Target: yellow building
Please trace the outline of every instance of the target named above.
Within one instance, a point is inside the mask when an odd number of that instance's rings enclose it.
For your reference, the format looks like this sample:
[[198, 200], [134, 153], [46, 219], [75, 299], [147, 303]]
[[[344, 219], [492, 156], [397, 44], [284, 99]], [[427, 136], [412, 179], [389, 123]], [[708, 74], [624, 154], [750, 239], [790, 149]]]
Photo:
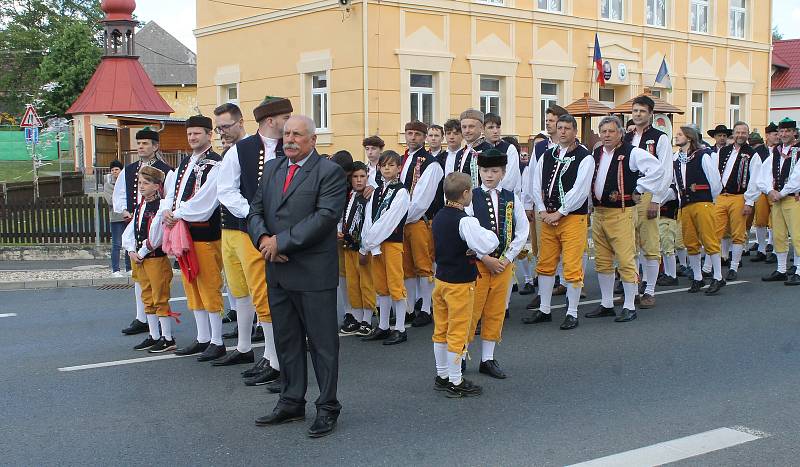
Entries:
[[[664, 58], [669, 68], [673, 90], [656, 88], [655, 94], [687, 111], [674, 122], [694, 121], [705, 130], [721, 122], [729, 125], [740, 118], [760, 128], [767, 124], [771, 34], [771, 0], [488, 0], [350, 1], [344, 0], [247, 2], [258, 7], [233, 6], [210, 0], [197, 0], [198, 100], [201, 111], [209, 115], [215, 106], [229, 100], [239, 103], [247, 115], [266, 94], [290, 97], [297, 112], [315, 117], [320, 153], [343, 149], [361, 155], [360, 142], [365, 135], [378, 134], [393, 148], [403, 142], [403, 124], [413, 118], [439, 124], [470, 107], [499, 112], [503, 119], [503, 132], [524, 140], [542, 130], [543, 110], [551, 101], [565, 106], [587, 92], [613, 108], [651, 86]], [[604, 59], [611, 65], [612, 75], [602, 90], [594, 80], [593, 47], [597, 32]], [[255, 122], [248, 121], [248, 130], [255, 131]]]

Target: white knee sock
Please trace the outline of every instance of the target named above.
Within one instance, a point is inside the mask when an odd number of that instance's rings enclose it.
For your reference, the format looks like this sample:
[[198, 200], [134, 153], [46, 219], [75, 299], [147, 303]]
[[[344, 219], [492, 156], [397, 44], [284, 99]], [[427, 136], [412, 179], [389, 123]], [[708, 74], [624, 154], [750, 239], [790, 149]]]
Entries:
[[[777, 259], [777, 271], [781, 273], [786, 273], [787, 269], [788, 252], [776, 253]], [[800, 267], [800, 265], [797, 266]]]
[[721, 239], [721, 257], [723, 257], [727, 258], [731, 247], [731, 239], [728, 237], [726, 237]]
[[713, 268], [712, 265], [711, 256], [706, 253], [704, 253], [703, 264], [702, 271], [707, 273], [711, 272]]
[[758, 244], [758, 252], [764, 254], [766, 253], [767, 239], [767, 227], [755, 227], [756, 236], [756, 240]]
[[342, 316], [347, 313], [350, 313], [351, 311], [349, 304], [349, 299], [347, 291], [347, 287], [345, 278], [340, 276], [339, 279], [339, 283], [337, 287], [337, 304], [338, 316]]
[[[217, 345], [223, 345], [222, 334], [222, 313], [212, 312], [208, 313], [210, 323], [211, 333], [211, 343]], [[251, 329], [252, 321], [250, 321], [248, 328]], [[237, 320], [238, 322], [238, 315]]]
[[613, 273], [599, 273], [598, 271], [597, 275], [601, 293], [601, 305], [606, 308], [613, 308], [613, 294], [614, 284], [615, 278]]
[[577, 318], [577, 309], [580, 301], [581, 285], [577, 283], [568, 283], [567, 288], [567, 297], [568, 305], [567, 314]]
[[638, 291], [638, 287], [636, 283], [629, 283], [623, 282], [624, 298], [623, 308], [631, 310], [635, 310], [635, 298]]
[[482, 339], [482, 349], [481, 362], [489, 361], [490, 360], [494, 360], [494, 351], [496, 343], [497, 342], [485, 340]]
[[796, 273], [797, 274], [800, 269], [800, 255], [797, 254], [799, 253], [795, 253], [794, 260], [794, 264], [796, 268], [795, 274]]
[[249, 352], [252, 348], [251, 338], [252, 332], [252, 322], [256, 312], [251, 296], [246, 296], [239, 298], [235, 298], [235, 304], [237, 312], [237, 327], [238, 331], [237, 350], [241, 353]]
[[146, 314], [146, 320], [149, 328], [149, 332], [151, 337], [156, 340], [160, 339], [161, 335], [159, 329], [159, 321], [157, 315], [153, 314]]
[[582, 262], [582, 266], [584, 274], [584, 276], [587, 270], [588, 262], [589, 256], [588, 258], [588, 253], [584, 253], [583, 255]]
[[539, 275], [539, 294], [541, 299], [540, 306], [540, 311], [545, 314], [551, 314], [551, 301], [555, 280], [554, 276], [549, 276]]
[[688, 267], [688, 254], [686, 248], [682, 249], [676, 250], [676, 255], [681, 264], [685, 267]]
[[645, 293], [650, 295], [654, 295], [656, 283], [658, 275], [659, 267], [659, 260], [647, 259], [645, 265], [645, 280], [647, 283]]
[[702, 280], [702, 271], [700, 266], [701, 258], [699, 254], [694, 255], [689, 255], [688, 258], [689, 264], [692, 269], [693, 273], [693, 280], [698, 281]]
[[264, 356], [270, 363], [270, 367], [276, 370], [280, 370], [280, 367], [277, 356], [274, 338], [273, 326], [271, 322], [262, 322], [261, 325], [263, 332], [264, 330], [265, 344]]
[[730, 270], [737, 271], [740, 264], [744, 246], [741, 244], [732, 244], [732, 258], [730, 266]]
[[419, 294], [422, 299], [422, 305], [421, 310], [426, 313], [431, 314], [431, 308], [432, 294], [434, 286], [433, 278], [424, 277], [420, 277], [418, 283], [418, 288]]
[[159, 317], [158, 320], [161, 327], [161, 334], [167, 341], [171, 341], [173, 337], [172, 336], [172, 328], [171, 330], [172, 321], [171, 323], [172, 317]]
[[416, 302], [419, 297], [418, 292], [419, 278], [415, 277], [413, 278], [404, 280], [404, 284], [406, 289], [408, 307], [409, 309], [404, 308], [403, 310], [399, 310], [395, 308], [395, 313], [396, 315], [401, 313], [405, 314], [407, 311], [413, 312], [415, 309]]
[[444, 379], [448, 379], [448, 363], [447, 359], [448, 357], [447, 344], [434, 342], [433, 344], [433, 348], [435, 360], [435, 364], [437, 376]]
[[449, 381], [455, 385], [461, 384], [462, 379], [461, 370], [461, 363], [462, 359], [460, 358], [459, 354], [447, 351], [447, 360]]
[[387, 296], [378, 296], [377, 298], [379, 310], [379, 327], [381, 330], [385, 330], [389, 329], [390, 312], [392, 303], [391, 297]]
[[563, 263], [560, 259], [559, 261], [556, 272], [556, 276], [560, 277], [559, 278], [563, 279]]
[[147, 322], [144, 304], [141, 296], [142, 292], [141, 287], [139, 283], [135, 283], [134, 290], [135, 299], [136, 305], [136, 319], [143, 323]]
[[524, 264], [527, 263], [527, 259], [518, 259], [514, 261], [514, 271], [515, 279], [517, 284], [520, 289], [524, 287], [526, 274], [525, 272], [525, 268]]
[[533, 279], [537, 277], [536, 270], [537, 260], [538, 262], [537, 257], [533, 256], [529, 261], [529, 270], [530, 278], [529, 280], [527, 275], [526, 278], [526, 282], [528, 282], [533, 283]]
[[[231, 292], [230, 287], [226, 284], [224, 288], [225, 292], [227, 293], [227, 297], [229, 304], [229, 309], [236, 309], [236, 298]], [[238, 320], [238, 316], [237, 314], [237, 318]]]
[[197, 330], [197, 342], [202, 343], [208, 343], [211, 339], [211, 335], [209, 317], [209, 313], [204, 310], [197, 310], [193, 312], [196, 324]]
[[369, 325], [371, 325], [373, 313], [373, 309], [365, 309], [367, 308], [360, 310], [362, 314], [360, 320], [362, 323], [365, 322]]
[[406, 331], [405, 330], [405, 321], [406, 317], [405, 315], [406, 311], [409, 307], [405, 298], [400, 300], [396, 300], [392, 302], [393, 307], [395, 311], [396, 320], [395, 325], [395, 330], [402, 332]]
[[664, 266], [664, 270], [666, 275], [672, 278], [677, 278], [677, 272], [676, 257], [673, 253], [669, 255], [663, 255]]
[[713, 278], [717, 280], [722, 280], [721, 265], [721, 258], [720, 254], [711, 255], [711, 260], [713, 271]]
[[768, 228], [768, 232], [767, 243], [769, 245], [774, 245], [773, 242], [773, 234], [772, 229]]

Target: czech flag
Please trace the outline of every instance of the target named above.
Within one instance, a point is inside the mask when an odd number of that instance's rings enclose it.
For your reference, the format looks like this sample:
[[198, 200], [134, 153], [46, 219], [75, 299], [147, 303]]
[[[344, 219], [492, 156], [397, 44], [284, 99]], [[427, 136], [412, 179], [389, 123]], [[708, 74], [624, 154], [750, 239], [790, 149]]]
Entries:
[[599, 42], [599, 38], [596, 32], [595, 38], [594, 51], [594, 55], [593, 59], [597, 72], [597, 76], [596, 81], [599, 82], [601, 86], [605, 86], [605, 80], [604, 75], [603, 64]]

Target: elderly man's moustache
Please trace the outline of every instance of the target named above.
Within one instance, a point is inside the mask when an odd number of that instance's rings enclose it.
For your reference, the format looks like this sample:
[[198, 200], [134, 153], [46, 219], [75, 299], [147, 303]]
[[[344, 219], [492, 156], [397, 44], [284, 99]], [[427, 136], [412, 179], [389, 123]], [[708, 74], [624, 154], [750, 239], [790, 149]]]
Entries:
[[293, 143], [287, 143], [285, 144], [284, 145], [284, 149], [299, 149], [299, 147], [297, 144]]

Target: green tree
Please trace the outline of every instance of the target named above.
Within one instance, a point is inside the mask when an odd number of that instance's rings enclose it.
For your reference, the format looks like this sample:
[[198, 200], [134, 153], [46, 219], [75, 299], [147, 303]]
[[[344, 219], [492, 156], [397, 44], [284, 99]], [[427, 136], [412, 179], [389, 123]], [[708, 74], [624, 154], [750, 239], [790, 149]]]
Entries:
[[777, 26], [773, 26], [772, 31], [772, 39], [773, 41], [782, 40], [784, 36], [783, 35], [778, 29]]

